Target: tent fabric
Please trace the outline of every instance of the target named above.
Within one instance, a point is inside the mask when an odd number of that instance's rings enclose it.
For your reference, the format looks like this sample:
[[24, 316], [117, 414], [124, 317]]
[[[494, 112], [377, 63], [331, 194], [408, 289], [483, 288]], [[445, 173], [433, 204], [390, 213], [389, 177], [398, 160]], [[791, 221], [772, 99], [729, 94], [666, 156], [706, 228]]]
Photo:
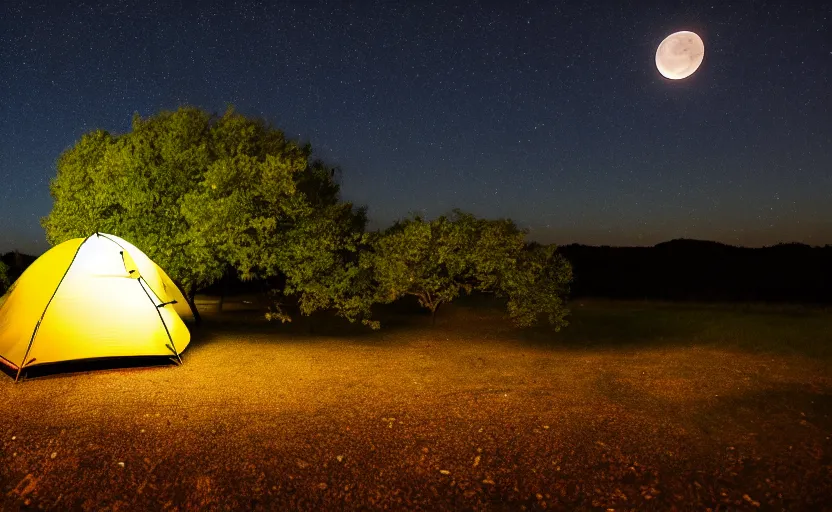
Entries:
[[[137, 269], [141, 275], [143, 279], [157, 295], [166, 297], [165, 302], [176, 300], [176, 303], [172, 305], [173, 310], [185, 321], [193, 321], [194, 317], [193, 313], [184, 295], [165, 272], [154, 262], [141, 251], [130, 243], [122, 239], [118, 239], [118, 243], [125, 249], [125, 254], [132, 257]], [[116, 239], [112, 235], [105, 235]]]
[[72, 239], [52, 248], [34, 262], [19, 278], [0, 301], [0, 356], [5, 363], [15, 369], [62, 361], [123, 356], [177, 356], [189, 345], [190, 333], [182, 320], [194, 317], [182, 293], [163, 270], [133, 245], [116, 236], [98, 233], [84, 239]]

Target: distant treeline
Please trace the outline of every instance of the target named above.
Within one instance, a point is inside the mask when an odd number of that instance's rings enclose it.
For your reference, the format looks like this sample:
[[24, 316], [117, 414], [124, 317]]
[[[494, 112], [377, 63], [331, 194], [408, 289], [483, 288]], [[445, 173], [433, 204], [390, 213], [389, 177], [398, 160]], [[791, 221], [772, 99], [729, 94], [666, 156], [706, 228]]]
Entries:
[[648, 247], [602, 247], [573, 244], [559, 247], [559, 251], [573, 264], [572, 297], [597, 297], [643, 299], [721, 301], [762, 301], [832, 303], [832, 246], [816, 247], [800, 244], [783, 244], [762, 248], [741, 248], [714, 242], [678, 239]]
[[13, 251], [0, 255], [0, 261], [8, 267], [8, 276], [12, 282], [17, 279], [30, 264], [36, 260], [36, 257], [15, 251]]
[[[832, 246], [816, 247], [800, 244], [783, 244], [762, 248], [736, 247], [714, 242], [678, 239], [648, 247], [615, 247], [572, 244], [559, 247], [558, 251], [570, 261], [573, 268], [572, 297], [594, 297], [640, 299], [722, 301], [768, 301], [832, 303]], [[10, 252], [0, 257], [10, 268], [10, 278], [15, 279], [36, 257]], [[222, 287], [233, 294], [239, 286], [229, 283]], [[218, 292], [221, 287], [217, 284], [210, 288]]]

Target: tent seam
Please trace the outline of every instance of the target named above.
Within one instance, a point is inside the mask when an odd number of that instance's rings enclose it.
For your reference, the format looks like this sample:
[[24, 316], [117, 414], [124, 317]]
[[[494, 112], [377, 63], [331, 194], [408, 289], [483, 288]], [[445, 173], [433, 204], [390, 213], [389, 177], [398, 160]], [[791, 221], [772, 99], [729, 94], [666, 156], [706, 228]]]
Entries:
[[[176, 347], [169, 330], [159, 310], [159, 306], [155, 303], [150, 295], [141, 284], [141, 282], [144, 279], [140, 276], [137, 280], [142, 288], [143, 292], [145, 293], [149, 300], [154, 306], [158, 317], [164, 328], [170, 342], [175, 355], [181, 364], [181, 358]], [[147, 284], [146, 280], [144, 284]]]
[[[145, 294], [154, 307], [158, 317], [164, 328], [171, 345], [171, 347], [180, 363], [181, 363], [181, 358], [176, 347], [169, 330], [159, 310], [159, 307], [141, 283], [143, 279], [140, 272], [137, 281]], [[124, 263], [124, 260], [123, 252], [128, 250], [115, 240], [105, 234], [102, 236], [115, 244], [122, 250], [122, 259]], [[145, 284], [152, 290], [146, 280], [144, 280]], [[126, 265], [125, 266], [125, 270], [127, 270]]]
[[81, 248], [93, 235], [91, 234], [85, 238], [76, 250], [65, 271], [55, 288], [40, 317], [33, 331], [26, 351], [19, 367], [15, 382], [17, 382], [23, 369], [34, 342], [36, 335], [48, 309], [62, 283], [72, 266]]
[[[100, 235], [107, 239], [119, 246], [122, 250], [126, 251], [126, 249], [119, 243], [115, 240], [111, 238], [106, 233], [104, 234], [97, 233], [99, 237]], [[170, 277], [170, 276], [165, 273], [166, 277], [170, 280], [173, 285], [182, 296], [185, 297], [185, 295], [180, 286], [175, 283]], [[152, 263], [158, 267], [158, 266], [153, 260], [148, 257]], [[190, 311], [191, 307], [190, 304], [187, 304], [187, 300], [185, 301]], [[194, 312], [191, 309], [191, 315], [195, 316]], [[145, 282], [149, 288], [149, 283], [145, 280]], [[159, 268], [163, 273], [164, 269]]]

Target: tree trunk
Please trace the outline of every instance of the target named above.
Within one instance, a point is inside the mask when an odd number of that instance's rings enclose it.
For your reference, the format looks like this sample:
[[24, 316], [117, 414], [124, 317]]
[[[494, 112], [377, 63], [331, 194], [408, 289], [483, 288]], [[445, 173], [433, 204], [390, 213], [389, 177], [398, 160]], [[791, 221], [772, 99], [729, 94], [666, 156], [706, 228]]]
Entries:
[[432, 318], [431, 325], [434, 326], [435, 326], [436, 316], [436, 314], [438, 310], [441, 305], [441, 303], [440, 303], [435, 306], [435, 307], [431, 309], [432, 314]]
[[223, 308], [224, 300], [226, 294], [227, 284], [227, 277], [225, 273], [221, 279], [220, 294], [218, 305], [218, 312], [221, 313]]
[[196, 289], [192, 287], [187, 292], [186, 299], [191, 309], [194, 316], [195, 322], [197, 326], [201, 325], [202, 319], [200, 314], [196, 306], [195, 301], [195, 297]]

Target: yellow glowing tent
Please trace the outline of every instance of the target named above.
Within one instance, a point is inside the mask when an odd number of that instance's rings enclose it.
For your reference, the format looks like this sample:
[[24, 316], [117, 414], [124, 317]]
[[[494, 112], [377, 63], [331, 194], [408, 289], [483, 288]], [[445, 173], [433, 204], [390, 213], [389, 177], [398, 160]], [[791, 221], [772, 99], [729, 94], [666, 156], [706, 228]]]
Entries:
[[40, 257], [27, 269], [0, 300], [0, 360], [17, 372], [16, 381], [24, 369], [43, 364], [84, 359], [131, 356], [171, 356], [181, 362], [179, 355], [190, 342], [190, 334], [182, 319], [193, 319], [193, 314], [182, 293], [165, 272], [136, 247], [116, 236], [97, 233], [87, 238], [72, 239], [55, 246]]

